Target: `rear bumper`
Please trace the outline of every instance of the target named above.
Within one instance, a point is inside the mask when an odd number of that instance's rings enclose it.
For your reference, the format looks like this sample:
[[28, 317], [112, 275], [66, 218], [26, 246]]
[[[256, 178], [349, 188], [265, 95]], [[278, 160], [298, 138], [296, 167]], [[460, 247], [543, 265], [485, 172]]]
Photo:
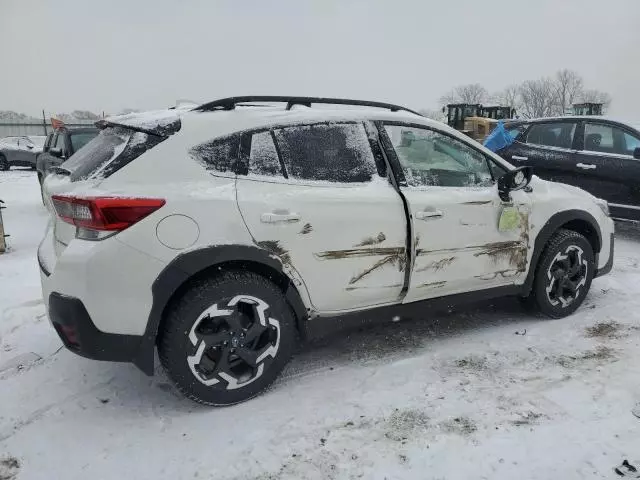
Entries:
[[80, 299], [54, 292], [49, 295], [49, 317], [53, 326], [67, 349], [77, 354], [87, 358], [98, 360], [136, 363], [142, 340], [142, 336], [107, 333], [101, 331], [96, 327], [83, 303]]
[[614, 253], [614, 246], [615, 240], [614, 233], [611, 233], [610, 237], [609, 248], [609, 256], [606, 264], [602, 267], [596, 270], [594, 278], [602, 276], [610, 273], [613, 267]]

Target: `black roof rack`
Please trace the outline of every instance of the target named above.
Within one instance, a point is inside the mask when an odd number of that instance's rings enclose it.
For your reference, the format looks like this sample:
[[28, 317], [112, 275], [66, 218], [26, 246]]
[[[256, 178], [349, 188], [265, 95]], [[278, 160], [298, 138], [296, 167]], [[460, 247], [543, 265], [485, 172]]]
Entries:
[[344, 99], [320, 97], [272, 96], [236, 96], [217, 100], [203, 104], [195, 108], [196, 111], [233, 110], [239, 104], [255, 102], [269, 102], [286, 103], [286, 110], [290, 110], [295, 105], [301, 105], [309, 107], [313, 104], [324, 104], [347, 105], [373, 107], [387, 109], [393, 111], [404, 111], [419, 115], [419, 113], [404, 107], [392, 104], [380, 102], [348, 99]]

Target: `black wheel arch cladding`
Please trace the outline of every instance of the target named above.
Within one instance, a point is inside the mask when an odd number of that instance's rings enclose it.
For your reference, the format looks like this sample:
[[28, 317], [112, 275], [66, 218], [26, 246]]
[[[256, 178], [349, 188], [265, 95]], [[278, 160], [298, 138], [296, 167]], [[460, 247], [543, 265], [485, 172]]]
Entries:
[[270, 271], [278, 273], [279, 279], [271, 279], [282, 288], [286, 299], [294, 311], [298, 325], [306, 319], [308, 314], [307, 310], [298, 291], [284, 271], [280, 261], [273, 258], [268, 251], [254, 246], [232, 245], [208, 247], [184, 253], [178, 256], [164, 268], [152, 285], [152, 293], [153, 301], [144, 335], [141, 344], [137, 364], [145, 373], [152, 375], [154, 367], [154, 350], [159, 329], [166, 308], [172, 300], [192, 280], [200, 275], [207, 275], [216, 267], [227, 264], [242, 266], [259, 266], [266, 272]]
[[527, 277], [523, 286], [524, 288], [523, 295], [527, 296], [531, 291], [533, 284], [537, 265], [544, 248], [555, 232], [562, 228], [575, 231], [585, 236], [592, 246], [596, 265], [598, 261], [598, 257], [602, 244], [602, 236], [600, 228], [595, 218], [588, 212], [581, 210], [566, 210], [555, 214], [546, 222], [536, 237], [534, 248]]

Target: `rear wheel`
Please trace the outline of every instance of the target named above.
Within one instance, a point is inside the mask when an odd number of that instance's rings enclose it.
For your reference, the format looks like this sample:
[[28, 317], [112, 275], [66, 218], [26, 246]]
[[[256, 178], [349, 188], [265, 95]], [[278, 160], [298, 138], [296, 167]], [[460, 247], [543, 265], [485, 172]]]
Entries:
[[280, 289], [265, 278], [251, 272], [230, 271], [215, 277], [198, 281], [170, 308], [160, 333], [159, 352], [161, 363], [176, 386], [188, 398], [207, 405], [230, 405], [247, 400], [257, 395], [272, 383], [290, 358], [296, 339], [294, 316]]
[[589, 290], [595, 270], [594, 253], [591, 245], [584, 236], [576, 232], [562, 229], [555, 233], [543, 251], [536, 272], [533, 289], [530, 299], [531, 304], [543, 313], [551, 317], [559, 318], [569, 315], [579, 308]]
[[1, 154], [0, 155], [0, 171], [7, 171], [10, 169], [10, 165], [5, 156]]

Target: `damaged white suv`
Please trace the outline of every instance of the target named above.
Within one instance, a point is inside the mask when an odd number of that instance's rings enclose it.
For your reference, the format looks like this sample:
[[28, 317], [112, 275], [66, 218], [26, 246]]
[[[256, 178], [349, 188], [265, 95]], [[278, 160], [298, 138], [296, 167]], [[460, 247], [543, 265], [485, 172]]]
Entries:
[[444, 125], [397, 106], [373, 102], [301, 97], [237, 97], [211, 102], [189, 111], [180, 109], [110, 118], [100, 123], [101, 133], [44, 181], [45, 199], [53, 219], [38, 251], [44, 298], [51, 322], [67, 348], [91, 359], [133, 362], [149, 375], [154, 372], [154, 348], [169, 376], [187, 397], [209, 405], [228, 405], [251, 398], [271, 384], [287, 362], [297, 341], [367, 320], [419, 315], [428, 320], [427, 307], [506, 295], [520, 296], [552, 318], [574, 313], [587, 295], [592, 279], [610, 271], [613, 261], [614, 227], [606, 203], [576, 188], [534, 178], [527, 167], [516, 169], [474, 141]]

